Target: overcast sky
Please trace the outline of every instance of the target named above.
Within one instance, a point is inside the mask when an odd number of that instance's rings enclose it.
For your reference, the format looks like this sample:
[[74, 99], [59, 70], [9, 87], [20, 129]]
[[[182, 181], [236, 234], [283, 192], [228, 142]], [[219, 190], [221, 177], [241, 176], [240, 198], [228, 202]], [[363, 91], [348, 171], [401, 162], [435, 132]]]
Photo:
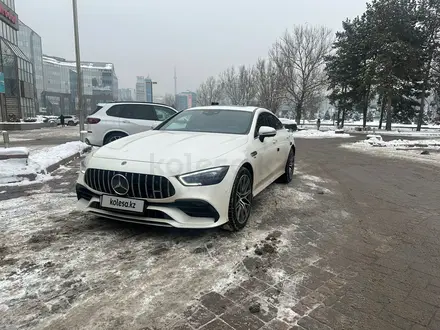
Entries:
[[[221, 0], [78, 0], [81, 49], [81, 60], [111, 62], [115, 64], [120, 88], [134, 88], [137, 75], [149, 76], [159, 83], [155, 87], [155, 94], [174, 93], [173, 69], [177, 67], [178, 91], [196, 90], [200, 83], [211, 75], [216, 75], [231, 65], [252, 64], [260, 57], [266, 57], [269, 48], [284, 31], [296, 24], [324, 25], [336, 31], [341, 28], [341, 21], [348, 17], [353, 17], [364, 12], [366, 0]], [[43, 53], [74, 60], [74, 49], [72, 7], [72, 0], [16, 0], [16, 10], [21, 20], [33, 29], [43, 38]]]

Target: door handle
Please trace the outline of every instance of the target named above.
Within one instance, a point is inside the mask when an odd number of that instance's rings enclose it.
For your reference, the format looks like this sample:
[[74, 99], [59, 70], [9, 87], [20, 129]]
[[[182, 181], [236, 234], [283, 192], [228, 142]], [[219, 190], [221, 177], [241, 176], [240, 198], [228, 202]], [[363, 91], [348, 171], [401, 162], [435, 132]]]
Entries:
[[124, 120], [123, 119], [122, 123], [130, 123], [130, 121]]
[[273, 144], [276, 144], [277, 142], [277, 140], [273, 140]]

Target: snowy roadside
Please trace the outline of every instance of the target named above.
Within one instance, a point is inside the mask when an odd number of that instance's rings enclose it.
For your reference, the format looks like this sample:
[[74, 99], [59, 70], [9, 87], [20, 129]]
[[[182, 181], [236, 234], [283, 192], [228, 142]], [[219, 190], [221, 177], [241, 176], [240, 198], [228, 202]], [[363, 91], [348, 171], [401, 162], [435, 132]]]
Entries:
[[68, 161], [73, 158], [78, 156], [89, 148], [88, 144], [78, 141], [74, 141], [51, 147], [33, 147], [30, 151], [26, 148], [8, 148], [0, 149], [0, 154], [13, 154], [17, 152], [24, 153], [26, 150], [29, 154], [28, 160], [24, 159], [12, 159], [0, 160], [0, 186], [23, 184], [28, 184], [32, 181], [42, 182], [50, 179], [49, 173], [52, 169]]
[[440, 166], [440, 139], [420, 140], [407, 140], [401, 139], [389, 141], [383, 141], [381, 135], [367, 135], [367, 139], [353, 143], [340, 145], [342, 147], [362, 152], [373, 154], [377, 156], [381, 156], [414, 160]]
[[322, 138], [348, 138], [353, 137], [348, 134], [332, 130], [323, 131], [319, 131], [315, 129], [311, 129], [309, 130], [305, 130], [297, 131], [293, 133], [293, 137], [296, 138], [319, 139]]

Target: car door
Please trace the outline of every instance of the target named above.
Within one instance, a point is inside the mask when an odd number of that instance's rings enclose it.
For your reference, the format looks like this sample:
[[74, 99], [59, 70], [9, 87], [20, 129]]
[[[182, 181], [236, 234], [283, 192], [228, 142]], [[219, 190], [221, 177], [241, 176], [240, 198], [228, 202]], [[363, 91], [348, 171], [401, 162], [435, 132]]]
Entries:
[[290, 145], [289, 134], [290, 134], [284, 127], [280, 120], [274, 115], [270, 114], [271, 127], [274, 127], [277, 131], [276, 139], [275, 140], [275, 144], [277, 151], [277, 162], [278, 166], [273, 170], [276, 171], [284, 170], [290, 149]]
[[162, 122], [175, 114], [177, 111], [167, 107], [158, 105], [154, 105], [154, 107], [156, 114], [157, 118], [156, 125]]
[[258, 115], [254, 132], [254, 137], [251, 154], [254, 154], [255, 161], [254, 164], [254, 170], [255, 174], [254, 177], [254, 181], [255, 190], [258, 190], [267, 180], [273, 171], [274, 160], [277, 158], [277, 152], [275, 142], [277, 137], [266, 137], [262, 142], [259, 138], [258, 132], [261, 126], [267, 126], [271, 127], [270, 114], [266, 112], [263, 112]]
[[156, 113], [153, 106], [148, 104], [125, 104], [120, 114], [120, 128], [126, 132], [130, 135], [146, 131], [152, 129], [157, 121]]

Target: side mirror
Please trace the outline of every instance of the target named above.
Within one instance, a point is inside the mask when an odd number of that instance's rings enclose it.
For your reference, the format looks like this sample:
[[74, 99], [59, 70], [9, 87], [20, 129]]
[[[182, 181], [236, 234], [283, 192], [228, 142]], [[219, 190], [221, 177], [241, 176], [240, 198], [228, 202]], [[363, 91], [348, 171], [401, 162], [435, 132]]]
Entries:
[[268, 126], [261, 126], [258, 133], [260, 141], [263, 142], [266, 137], [272, 137], [276, 135], [277, 134], [276, 129]]

